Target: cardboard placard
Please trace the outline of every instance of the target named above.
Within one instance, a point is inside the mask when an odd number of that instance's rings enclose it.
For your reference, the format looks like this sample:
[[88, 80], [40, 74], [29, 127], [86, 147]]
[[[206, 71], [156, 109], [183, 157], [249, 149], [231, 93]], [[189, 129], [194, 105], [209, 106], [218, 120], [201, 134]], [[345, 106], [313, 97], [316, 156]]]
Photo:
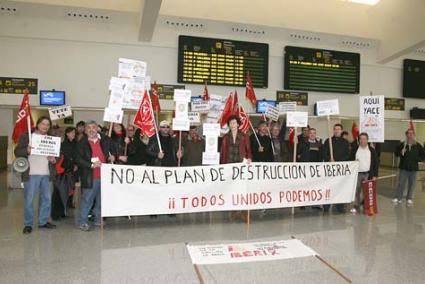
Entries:
[[296, 111], [297, 102], [279, 102], [278, 107], [279, 111], [281, 114], [289, 112], [293, 112]]
[[195, 125], [200, 124], [200, 113], [198, 112], [188, 112], [188, 118], [190, 122], [191, 125]]
[[203, 152], [202, 157], [202, 164], [205, 165], [218, 165], [220, 162], [220, 154], [219, 152], [211, 153]]
[[104, 114], [103, 121], [115, 123], [122, 123], [123, 117], [123, 111], [119, 109], [111, 108], [107, 108], [109, 107], [105, 108]]
[[185, 102], [189, 103], [191, 100], [191, 90], [179, 89], [175, 89], [174, 92], [174, 101], [178, 101]]
[[190, 128], [190, 120], [186, 118], [187, 119], [183, 119], [173, 118], [173, 124], [172, 129], [176, 131], [188, 131]]
[[278, 121], [279, 117], [279, 111], [277, 107], [269, 106], [268, 106], [265, 113], [265, 116], [273, 121]]
[[191, 103], [191, 110], [195, 112], [208, 112], [210, 108], [209, 103], [208, 101], [195, 101]]
[[218, 123], [204, 123], [203, 126], [203, 135], [207, 137], [214, 137], [214, 136], [218, 137], [220, 134], [220, 124]]
[[286, 125], [289, 127], [306, 127], [308, 124], [308, 112], [287, 112]]
[[129, 78], [138, 77], [146, 77], [147, 66], [146, 62], [135, 60], [123, 58], [119, 58], [119, 65], [118, 76], [121, 77]]
[[51, 156], [58, 157], [60, 156], [61, 138], [59, 137], [45, 135], [41, 135], [33, 133], [31, 139], [32, 137], [31, 147], [32, 147], [31, 151], [31, 155]]
[[317, 116], [321, 116], [338, 115], [339, 113], [339, 104], [338, 99], [333, 99], [335, 100], [318, 101], [316, 104], [317, 110]]
[[56, 120], [61, 119], [72, 116], [72, 111], [71, 106], [60, 106], [58, 107], [48, 108], [50, 118], [52, 121]]

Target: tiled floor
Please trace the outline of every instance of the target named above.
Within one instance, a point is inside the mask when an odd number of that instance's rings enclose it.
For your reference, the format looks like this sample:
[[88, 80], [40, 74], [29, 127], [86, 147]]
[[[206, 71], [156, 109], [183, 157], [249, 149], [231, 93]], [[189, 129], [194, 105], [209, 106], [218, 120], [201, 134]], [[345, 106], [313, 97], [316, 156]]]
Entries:
[[[6, 172], [1, 172], [0, 177], [0, 283], [198, 283], [198, 279], [185, 248], [185, 243], [213, 243], [231, 241], [290, 239], [292, 235], [302, 240], [319, 253], [325, 259], [355, 283], [425, 283], [425, 194], [418, 182], [414, 207], [408, 208], [403, 204], [394, 208], [390, 201], [393, 192], [391, 179], [379, 182], [379, 214], [374, 217], [359, 215], [327, 215], [311, 210], [302, 211], [296, 210], [294, 218], [288, 210], [269, 210], [262, 219], [258, 213], [253, 213], [253, 222], [249, 227], [240, 222], [230, 224], [225, 213], [207, 213], [180, 215], [175, 218], [160, 216], [157, 220], [146, 217], [109, 219], [103, 233], [98, 230], [82, 233], [75, 225], [75, 220], [71, 217], [57, 223], [58, 229], [51, 231], [34, 230], [30, 235], [22, 235], [22, 190], [8, 190], [6, 182]], [[312, 257], [278, 261], [241, 264], [200, 266], [200, 271], [205, 283], [346, 283], [341, 277], [317, 259]], [[382, 176], [390, 173], [382, 171]]]

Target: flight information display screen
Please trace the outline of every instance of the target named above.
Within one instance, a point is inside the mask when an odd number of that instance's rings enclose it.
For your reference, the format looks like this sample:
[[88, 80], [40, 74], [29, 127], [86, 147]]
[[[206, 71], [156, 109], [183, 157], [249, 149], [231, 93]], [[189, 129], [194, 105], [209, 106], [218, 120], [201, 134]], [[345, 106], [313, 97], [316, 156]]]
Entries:
[[254, 87], [267, 88], [268, 84], [268, 64], [269, 48], [268, 44], [220, 39], [185, 36], [179, 36], [178, 57], [178, 83], [203, 84], [207, 81], [211, 85], [241, 86], [245, 86], [247, 71], [250, 74]]
[[345, 93], [358, 94], [360, 86], [360, 54], [338, 51], [288, 46], [286, 46], [284, 53], [284, 89], [292, 90], [326, 92]]

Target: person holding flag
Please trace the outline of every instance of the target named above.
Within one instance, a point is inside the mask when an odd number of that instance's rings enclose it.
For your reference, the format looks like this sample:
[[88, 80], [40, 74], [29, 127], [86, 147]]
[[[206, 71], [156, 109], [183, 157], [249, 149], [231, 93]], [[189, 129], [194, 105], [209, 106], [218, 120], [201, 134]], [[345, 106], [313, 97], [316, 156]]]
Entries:
[[[149, 142], [147, 149], [147, 154], [151, 156], [154, 161], [153, 166], [172, 167], [177, 167], [178, 163], [178, 159], [182, 159], [182, 151], [179, 150], [177, 139], [171, 135], [171, 127], [169, 122], [165, 120], [160, 122], [158, 137], [153, 137]], [[160, 150], [159, 145], [162, 145]]]
[[255, 107], [257, 99], [256, 98], [255, 92], [253, 87], [253, 83], [250, 75], [248, 71], [247, 73], [246, 80], [246, 91], [245, 95], [249, 102]]
[[271, 138], [270, 138], [266, 121], [261, 120], [258, 125], [257, 130], [258, 128], [258, 134], [253, 133], [250, 137], [250, 141], [251, 145], [253, 160], [255, 162], [274, 162], [274, 157]]

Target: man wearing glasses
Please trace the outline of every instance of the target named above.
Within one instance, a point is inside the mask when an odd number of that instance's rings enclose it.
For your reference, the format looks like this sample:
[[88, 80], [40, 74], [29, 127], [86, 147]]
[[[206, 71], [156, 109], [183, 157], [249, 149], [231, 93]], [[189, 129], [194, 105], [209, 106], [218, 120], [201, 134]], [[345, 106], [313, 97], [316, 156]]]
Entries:
[[147, 149], [147, 154], [151, 156], [155, 159], [154, 166], [171, 167], [176, 167], [178, 163], [178, 158], [182, 158], [182, 154], [178, 148], [178, 144], [175, 138], [170, 135], [170, 124], [167, 120], [160, 121], [159, 130], [159, 137], [162, 149], [162, 153], [159, 148], [156, 136], [153, 136], [149, 141]]

